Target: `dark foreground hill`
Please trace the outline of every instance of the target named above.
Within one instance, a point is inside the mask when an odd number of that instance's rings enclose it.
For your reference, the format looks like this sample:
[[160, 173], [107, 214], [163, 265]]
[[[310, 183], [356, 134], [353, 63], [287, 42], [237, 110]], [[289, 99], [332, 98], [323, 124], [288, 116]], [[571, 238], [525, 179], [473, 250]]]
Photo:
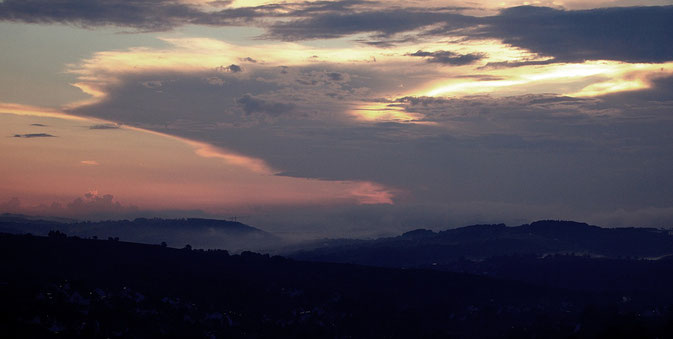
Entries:
[[664, 337], [673, 333], [673, 312], [671, 299], [649, 296], [575, 292], [448, 272], [377, 268], [353, 265], [302, 262], [248, 252], [231, 256], [225, 251], [182, 250], [120, 241], [68, 238], [60, 234], [44, 237], [0, 234], [0, 296], [3, 300], [0, 312], [0, 335], [4, 338], [50, 337], [124, 337], [313, 338], [513, 337], [517, 338]]
[[136, 242], [154, 244], [165, 242], [172, 247], [183, 247], [188, 244], [195, 248], [217, 248], [235, 251], [265, 248], [277, 245], [279, 239], [272, 235], [259, 229], [234, 221], [196, 218], [176, 219], [148, 218], [137, 218], [133, 220], [113, 220], [92, 222], [66, 221], [59, 219], [39, 218], [8, 214], [2, 214], [0, 218], [0, 232], [20, 234], [30, 233], [38, 235], [46, 235], [49, 231], [56, 230], [71, 235], [88, 238], [97, 237], [102, 239], [115, 238]]
[[0, 317], [0, 335], [4, 338], [37, 337], [120, 337], [297, 338], [400, 338], [433, 337], [479, 338], [500, 337], [524, 338], [665, 337], [673, 333], [672, 299], [653, 295], [634, 295], [576, 292], [448, 272], [378, 268], [354, 265], [302, 262], [248, 252], [233, 256], [225, 251], [182, 250], [120, 241], [70, 238], [54, 232], [51, 237], [0, 234], [0, 295], [2, 302]]
[[540, 221], [530, 224], [514, 227], [502, 225], [478, 225], [438, 232], [426, 230], [415, 230], [396, 237], [368, 241], [358, 240], [339, 240], [325, 241], [313, 249], [289, 253], [296, 259], [326, 262], [353, 263], [376, 266], [404, 268], [421, 268], [445, 271], [470, 273], [494, 278], [512, 280], [543, 286], [602, 293], [608, 292], [627, 295], [640, 294], [673, 298], [673, 237], [669, 231], [649, 228], [626, 228], [608, 229], [570, 221]]

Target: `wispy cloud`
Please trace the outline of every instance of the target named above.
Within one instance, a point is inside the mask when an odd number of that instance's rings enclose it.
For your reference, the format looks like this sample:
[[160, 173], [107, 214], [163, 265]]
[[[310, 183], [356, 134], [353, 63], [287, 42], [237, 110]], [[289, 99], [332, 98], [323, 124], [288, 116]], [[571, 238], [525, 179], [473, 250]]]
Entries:
[[437, 51], [431, 52], [419, 50], [416, 52], [408, 54], [410, 56], [421, 57], [426, 58], [426, 62], [436, 63], [459, 66], [471, 64], [484, 58], [486, 58], [484, 54], [475, 53], [465, 54], [461, 54], [449, 51]]
[[38, 138], [51, 137], [55, 137], [55, 136], [50, 134], [44, 133], [31, 133], [27, 134], [15, 134], [14, 137], [17, 138]]
[[103, 130], [116, 129], [120, 129], [122, 125], [118, 124], [96, 124], [94, 125], [89, 126], [89, 129], [94, 130]]

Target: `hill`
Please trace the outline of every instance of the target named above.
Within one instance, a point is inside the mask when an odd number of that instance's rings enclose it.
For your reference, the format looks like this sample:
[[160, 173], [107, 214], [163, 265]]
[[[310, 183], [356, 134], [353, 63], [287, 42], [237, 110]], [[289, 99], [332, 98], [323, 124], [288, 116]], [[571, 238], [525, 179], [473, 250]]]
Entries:
[[196, 337], [258, 338], [262, 337], [331, 338], [399, 338], [420, 337], [491, 338], [644, 337], [663, 337], [673, 329], [672, 300], [656, 296], [575, 292], [450, 272], [377, 268], [355, 265], [302, 262], [248, 252], [236, 256], [220, 250], [207, 251], [171, 248], [110, 240], [78, 239], [54, 232], [51, 237], [0, 234], [0, 294], [3, 301], [0, 312], [0, 336], [5, 337]]
[[673, 297], [673, 269], [671, 265], [673, 258], [673, 237], [669, 231], [649, 228], [603, 228], [582, 223], [567, 221], [540, 221], [511, 228], [503, 224], [491, 225], [475, 225], [438, 232], [422, 229], [411, 231], [397, 237], [368, 240], [325, 240], [309, 249], [290, 252], [288, 256], [301, 260], [358, 264], [400, 268], [420, 268], [454, 272], [464, 272], [494, 278], [517, 281], [541, 286], [595, 292], [655, 294], [661, 296]]
[[654, 258], [673, 254], [673, 237], [668, 230], [649, 228], [603, 228], [578, 222], [545, 220], [514, 227], [509, 227], [503, 224], [469, 226], [437, 232], [421, 229], [408, 232], [400, 236], [367, 241], [357, 240], [324, 240], [316, 243], [313, 247], [288, 253], [289, 256], [299, 259], [334, 262], [345, 262], [388, 267], [415, 267], [435, 264], [442, 265], [461, 259], [481, 260], [496, 256], [519, 255], [577, 254], [598, 257], [623, 258]]
[[195, 248], [214, 248], [227, 249], [234, 252], [239, 252], [243, 250], [255, 250], [274, 245], [280, 240], [273, 235], [256, 228], [234, 221], [196, 218], [176, 219], [148, 218], [139, 218], [132, 220], [125, 220], [89, 222], [72, 221], [68, 222], [57, 219], [32, 218], [20, 215], [2, 214], [0, 218], [0, 232], [19, 234], [31, 233], [38, 235], [46, 235], [49, 231], [57, 230], [70, 235], [88, 238], [95, 237], [103, 239], [110, 238], [116, 238], [136, 242], [155, 244], [166, 242], [169, 246], [182, 247], [188, 244]]

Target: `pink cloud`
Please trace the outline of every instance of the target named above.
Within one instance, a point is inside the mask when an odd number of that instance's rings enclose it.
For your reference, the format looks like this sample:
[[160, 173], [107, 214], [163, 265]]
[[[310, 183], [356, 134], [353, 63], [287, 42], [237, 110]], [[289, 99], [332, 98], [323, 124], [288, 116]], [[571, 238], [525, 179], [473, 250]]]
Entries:
[[115, 200], [113, 195], [109, 194], [100, 195], [97, 191], [86, 192], [82, 197], [78, 197], [64, 205], [61, 202], [55, 201], [50, 204], [28, 205], [22, 203], [18, 198], [14, 197], [3, 203], [0, 203], [0, 212], [5, 213], [15, 213], [32, 215], [51, 216], [78, 218], [92, 218], [96, 219], [107, 218], [120, 218], [138, 212], [138, 207], [131, 205], [125, 205]]

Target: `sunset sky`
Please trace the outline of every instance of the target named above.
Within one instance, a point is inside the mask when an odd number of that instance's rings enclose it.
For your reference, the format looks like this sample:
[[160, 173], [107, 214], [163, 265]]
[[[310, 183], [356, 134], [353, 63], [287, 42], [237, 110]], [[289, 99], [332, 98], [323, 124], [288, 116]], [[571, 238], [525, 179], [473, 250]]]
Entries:
[[320, 236], [369, 236], [393, 234], [420, 227], [441, 229], [475, 223], [516, 223], [548, 218], [577, 220], [608, 226], [673, 227], [673, 0], [530, 1], [387, 1], [33, 0], [3, 0], [0, 9], [0, 212], [94, 220], [144, 217], [240, 217], [243, 222], [280, 234], [298, 232]]

